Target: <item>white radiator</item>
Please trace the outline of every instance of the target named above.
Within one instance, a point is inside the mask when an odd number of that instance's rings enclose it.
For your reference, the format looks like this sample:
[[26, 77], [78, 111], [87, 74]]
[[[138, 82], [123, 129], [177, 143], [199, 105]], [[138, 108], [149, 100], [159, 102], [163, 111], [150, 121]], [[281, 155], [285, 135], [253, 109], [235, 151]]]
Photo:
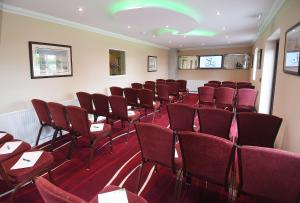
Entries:
[[203, 80], [187, 80], [187, 88], [188, 88], [190, 92], [198, 92], [198, 87], [202, 86], [209, 81]]
[[[0, 129], [1, 131], [5, 131], [13, 135], [15, 139], [19, 139], [25, 141], [29, 143], [33, 146], [35, 143], [38, 133], [40, 126], [40, 124], [33, 107], [32, 108], [19, 111], [0, 114]], [[40, 144], [47, 141], [51, 139], [54, 131], [51, 127], [44, 127], [40, 138], [39, 144]], [[74, 100], [64, 101], [66, 102], [61, 102], [62, 104], [67, 105], [77, 105], [78, 107], [78, 101], [79, 100], [75, 99]]]

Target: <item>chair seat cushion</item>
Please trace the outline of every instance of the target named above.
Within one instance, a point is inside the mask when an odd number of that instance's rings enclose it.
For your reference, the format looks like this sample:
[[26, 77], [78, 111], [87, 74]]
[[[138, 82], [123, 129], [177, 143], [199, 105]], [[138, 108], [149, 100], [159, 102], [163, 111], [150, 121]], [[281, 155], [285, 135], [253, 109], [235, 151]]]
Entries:
[[[0, 154], [0, 163], [1, 163], [17, 155], [26, 151], [30, 150], [31, 147], [30, 144], [26, 143], [27, 142], [22, 142], [12, 153], [6, 154]], [[12, 140], [9, 142], [19, 141], [21, 140]], [[0, 143], [0, 149], [4, 144], [6, 143], [2, 143], [1, 145]]]
[[0, 144], [3, 143], [7, 142], [8, 141], [13, 140], [13, 136], [7, 133], [7, 134], [0, 138]]
[[240, 105], [236, 107], [236, 111], [239, 112], [251, 112], [255, 109], [251, 106], [248, 106]]
[[140, 116], [140, 112], [138, 111], [133, 111], [134, 113], [134, 115], [128, 115], [128, 121], [131, 122], [138, 120]]
[[111, 133], [112, 130], [111, 125], [104, 123], [103, 123], [104, 125], [103, 130], [99, 131], [91, 132], [92, 139], [99, 139], [100, 137], [104, 137], [102, 138], [106, 137], [109, 133]]
[[[126, 190], [128, 201], [130, 203], [147, 203], [147, 201], [142, 197], [127, 190]], [[110, 192], [116, 190], [121, 189], [120, 187], [112, 185], [109, 185], [105, 187], [98, 193], [103, 193]], [[89, 202], [92, 203], [98, 203], [98, 194]]]
[[[28, 180], [33, 177], [49, 169], [54, 161], [54, 159], [51, 153], [49, 152], [43, 152], [39, 159], [38, 160], [33, 167], [18, 169], [11, 170], [11, 168], [19, 159], [22, 155], [22, 154], [17, 155], [10, 159], [6, 161], [2, 164], [5, 171], [11, 181], [19, 183], [25, 180]], [[33, 150], [28, 150], [31, 151], [39, 151], [41, 150], [31, 149]]]

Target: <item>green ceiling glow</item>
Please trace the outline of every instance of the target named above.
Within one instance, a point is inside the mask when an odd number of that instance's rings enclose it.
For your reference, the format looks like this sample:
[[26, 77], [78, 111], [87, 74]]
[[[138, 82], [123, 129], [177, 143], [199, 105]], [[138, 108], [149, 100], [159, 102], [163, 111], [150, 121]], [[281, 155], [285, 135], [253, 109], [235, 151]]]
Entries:
[[192, 18], [196, 21], [198, 22], [200, 21], [200, 17], [198, 12], [191, 8], [181, 3], [176, 2], [169, 0], [122, 0], [124, 1], [119, 1], [111, 6], [109, 11], [113, 14], [115, 14], [122, 11], [134, 9], [145, 8], [159, 8], [173, 11], [188, 16]]
[[190, 36], [199, 36], [212, 37], [216, 35], [217, 33], [212, 31], [197, 29], [193, 29], [195, 30], [192, 30], [188, 32], [183, 34], [183, 35]]
[[167, 28], [162, 28], [158, 30], [154, 33], [158, 36], [160, 36], [166, 33], [172, 33], [170, 34], [175, 35], [179, 34], [179, 31], [175, 29]]

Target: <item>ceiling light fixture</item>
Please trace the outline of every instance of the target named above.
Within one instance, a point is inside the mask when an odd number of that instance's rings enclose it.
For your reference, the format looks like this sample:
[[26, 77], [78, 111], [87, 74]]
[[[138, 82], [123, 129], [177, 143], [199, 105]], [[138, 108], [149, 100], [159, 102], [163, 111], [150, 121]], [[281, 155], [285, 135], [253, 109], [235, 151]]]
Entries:
[[131, 26], [129, 25], [126, 27], [129, 29], [131, 29]]
[[164, 27], [169, 28], [169, 26], [167, 25]]
[[220, 16], [221, 14], [221, 12], [220, 11], [216, 11], [216, 15]]
[[78, 11], [81, 12], [83, 12], [83, 8], [82, 7], [78, 7]]
[[199, 36], [212, 37], [216, 35], [216, 32], [205, 30], [197, 29], [193, 29], [195, 30], [192, 30], [184, 34], [184, 35], [191, 36]]

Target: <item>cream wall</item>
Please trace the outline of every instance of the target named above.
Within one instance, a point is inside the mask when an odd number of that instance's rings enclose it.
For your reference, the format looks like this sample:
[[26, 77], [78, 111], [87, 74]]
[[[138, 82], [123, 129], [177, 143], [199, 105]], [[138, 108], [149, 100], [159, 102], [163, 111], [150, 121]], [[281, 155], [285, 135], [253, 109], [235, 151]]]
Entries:
[[[218, 80], [223, 81], [227, 80], [238, 81], [242, 81], [249, 80], [249, 76], [250, 72], [248, 68], [248, 70], [228, 70], [220, 69], [216, 70], [208, 69], [204, 70], [203, 69], [199, 70], [177, 70], [177, 77], [178, 79], [203, 80]], [[209, 55], [228, 54], [233, 53], [231, 54], [244, 53], [249, 53], [249, 55], [252, 51], [252, 46], [248, 46], [244, 47], [238, 47], [218, 48], [210, 49], [188, 50], [182, 50], [178, 53], [179, 57], [181, 55]]]
[[[129, 86], [131, 82], [143, 82], [146, 80], [153, 80], [157, 78], [167, 78], [168, 70], [168, 50], [106, 36], [61, 25], [31, 18], [3, 12], [0, 29], [0, 79], [1, 83], [0, 88], [1, 95], [0, 104], [0, 113], [9, 112], [31, 107], [30, 99], [35, 98], [39, 98], [48, 101], [61, 101], [73, 99], [75, 92], [80, 91], [107, 93], [108, 87], [113, 85], [122, 86]], [[61, 44], [72, 45], [73, 71], [73, 77], [69, 77], [38, 79], [30, 79], [28, 41], [32, 41]], [[111, 78], [109, 76], [109, 48], [126, 51], [126, 76]], [[147, 73], [147, 55], [153, 55], [158, 57], [158, 72]]]
[[[285, 34], [286, 30], [295, 24], [300, 21], [300, 0], [287, 0], [282, 7], [265, 30], [259, 37], [255, 43], [253, 49], [253, 53], [255, 48], [264, 49], [268, 38], [277, 30], [280, 29], [280, 35], [279, 54], [278, 59], [276, 81], [274, 103], [273, 110], [273, 114], [283, 118], [283, 123], [276, 141], [276, 147], [282, 148], [286, 150], [300, 153], [300, 107], [299, 103], [300, 99], [300, 92], [298, 89], [300, 86], [300, 77], [292, 75], [286, 74], [283, 71], [284, 50], [285, 40]], [[259, 78], [261, 78], [262, 70], [257, 72], [257, 80], [253, 82], [259, 85]]]

